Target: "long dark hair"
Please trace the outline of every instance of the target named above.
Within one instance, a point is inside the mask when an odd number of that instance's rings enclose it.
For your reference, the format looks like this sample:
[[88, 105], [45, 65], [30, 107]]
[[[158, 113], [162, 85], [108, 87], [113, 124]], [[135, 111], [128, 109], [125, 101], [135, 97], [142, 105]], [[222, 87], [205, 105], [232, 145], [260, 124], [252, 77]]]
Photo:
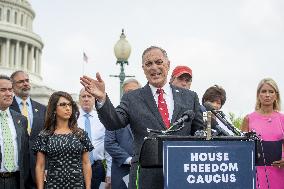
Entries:
[[51, 96], [49, 100], [45, 117], [44, 133], [48, 135], [53, 135], [56, 128], [56, 113], [57, 104], [60, 98], [61, 97], [65, 98], [72, 103], [72, 113], [68, 121], [68, 125], [70, 129], [72, 132], [73, 133], [80, 138], [81, 138], [83, 131], [82, 133], [82, 129], [78, 128], [77, 120], [79, 116], [79, 110], [77, 105], [73, 100], [71, 96], [71, 95], [66, 92], [61, 91], [55, 92], [51, 95]]

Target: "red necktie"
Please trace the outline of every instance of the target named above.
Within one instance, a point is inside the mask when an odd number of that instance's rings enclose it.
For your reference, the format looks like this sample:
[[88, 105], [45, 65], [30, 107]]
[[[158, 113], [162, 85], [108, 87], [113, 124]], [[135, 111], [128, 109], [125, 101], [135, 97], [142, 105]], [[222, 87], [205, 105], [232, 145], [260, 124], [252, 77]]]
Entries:
[[163, 120], [163, 121], [167, 128], [171, 127], [170, 126], [169, 115], [167, 105], [165, 100], [163, 96], [164, 90], [160, 88], [158, 89], [157, 90], [158, 95], [159, 93], [158, 98], [158, 108]]

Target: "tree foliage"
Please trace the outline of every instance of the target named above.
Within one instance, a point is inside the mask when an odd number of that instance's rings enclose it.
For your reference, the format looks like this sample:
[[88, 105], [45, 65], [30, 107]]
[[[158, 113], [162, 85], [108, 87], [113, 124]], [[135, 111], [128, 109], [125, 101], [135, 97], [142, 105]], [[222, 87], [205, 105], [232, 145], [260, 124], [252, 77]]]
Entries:
[[241, 125], [243, 121], [244, 117], [240, 116], [237, 117], [234, 113], [230, 112], [229, 113], [229, 117], [231, 121], [234, 126], [240, 129]]

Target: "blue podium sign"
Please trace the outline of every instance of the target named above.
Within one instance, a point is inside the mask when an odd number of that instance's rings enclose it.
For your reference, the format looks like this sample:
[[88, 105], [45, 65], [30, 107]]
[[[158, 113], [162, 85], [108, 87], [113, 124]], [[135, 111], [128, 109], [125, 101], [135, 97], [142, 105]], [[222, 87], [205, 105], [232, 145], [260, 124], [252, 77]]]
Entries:
[[254, 141], [163, 141], [163, 162], [164, 184], [164, 188], [169, 189], [218, 189], [255, 189], [255, 145]]

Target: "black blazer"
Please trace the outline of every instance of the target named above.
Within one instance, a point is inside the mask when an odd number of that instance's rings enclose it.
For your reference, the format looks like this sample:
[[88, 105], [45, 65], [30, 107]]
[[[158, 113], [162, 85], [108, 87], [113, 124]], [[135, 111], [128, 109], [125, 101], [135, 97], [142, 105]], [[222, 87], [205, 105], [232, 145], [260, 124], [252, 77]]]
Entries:
[[[33, 122], [31, 132], [29, 137], [29, 141], [30, 159], [30, 166], [32, 178], [35, 184], [35, 167], [36, 159], [35, 155], [31, 149], [33, 145], [36, 138], [40, 132], [41, 131], [42, 131], [44, 127], [45, 115], [46, 111], [46, 107], [43, 105], [31, 99], [32, 108], [33, 112]], [[16, 100], [15, 98], [15, 96], [11, 105], [10, 108], [11, 109], [21, 114], [21, 112]]]
[[[141, 147], [145, 137], [149, 135], [147, 132], [147, 128], [158, 130], [166, 130], [166, 126], [165, 126], [156, 104], [149, 85], [147, 83], [143, 88], [132, 91], [123, 95], [120, 105], [115, 109], [108, 97], [102, 107], [98, 109], [98, 114], [101, 121], [108, 130], [115, 130], [124, 127], [129, 124], [130, 124], [131, 129], [134, 136], [134, 156], [132, 160], [132, 164], [130, 174], [130, 188], [134, 188], [134, 186], [136, 175], [137, 163], [139, 159]], [[189, 135], [193, 135], [196, 130], [204, 130], [204, 125], [198, 97], [195, 92], [188, 90], [171, 86], [173, 95], [174, 105], [174, 109], [171, 123], [173, 123], [182, 116], [183, 113], [187, 110], [193, 110], [195, 116], [191, 122], [186, 122], [185, 127], [176, 133], [175, 134], [184, 136]], [[152, 169], [146, 169], [140, 168], [139, 181], [140, 188], [155, 189], [163, 188], [163, 176], [162, 169], [158, 168]]]
[[[20, 189], [26, 189], [28, 188], [29, 166], [29, 141], [29, 137], [27, 131], [27, 127], [28, 123], [26, 117], [10, 109], [10, 111], [13, 121], [14, 124], [17, 137], [18, 155], [18, 163], [20, 174]], [[0, 157], [2, 157], [1, 152], [0, 150]], [[0, 162], [1, 164], [1, 160], [0, 158]]]

